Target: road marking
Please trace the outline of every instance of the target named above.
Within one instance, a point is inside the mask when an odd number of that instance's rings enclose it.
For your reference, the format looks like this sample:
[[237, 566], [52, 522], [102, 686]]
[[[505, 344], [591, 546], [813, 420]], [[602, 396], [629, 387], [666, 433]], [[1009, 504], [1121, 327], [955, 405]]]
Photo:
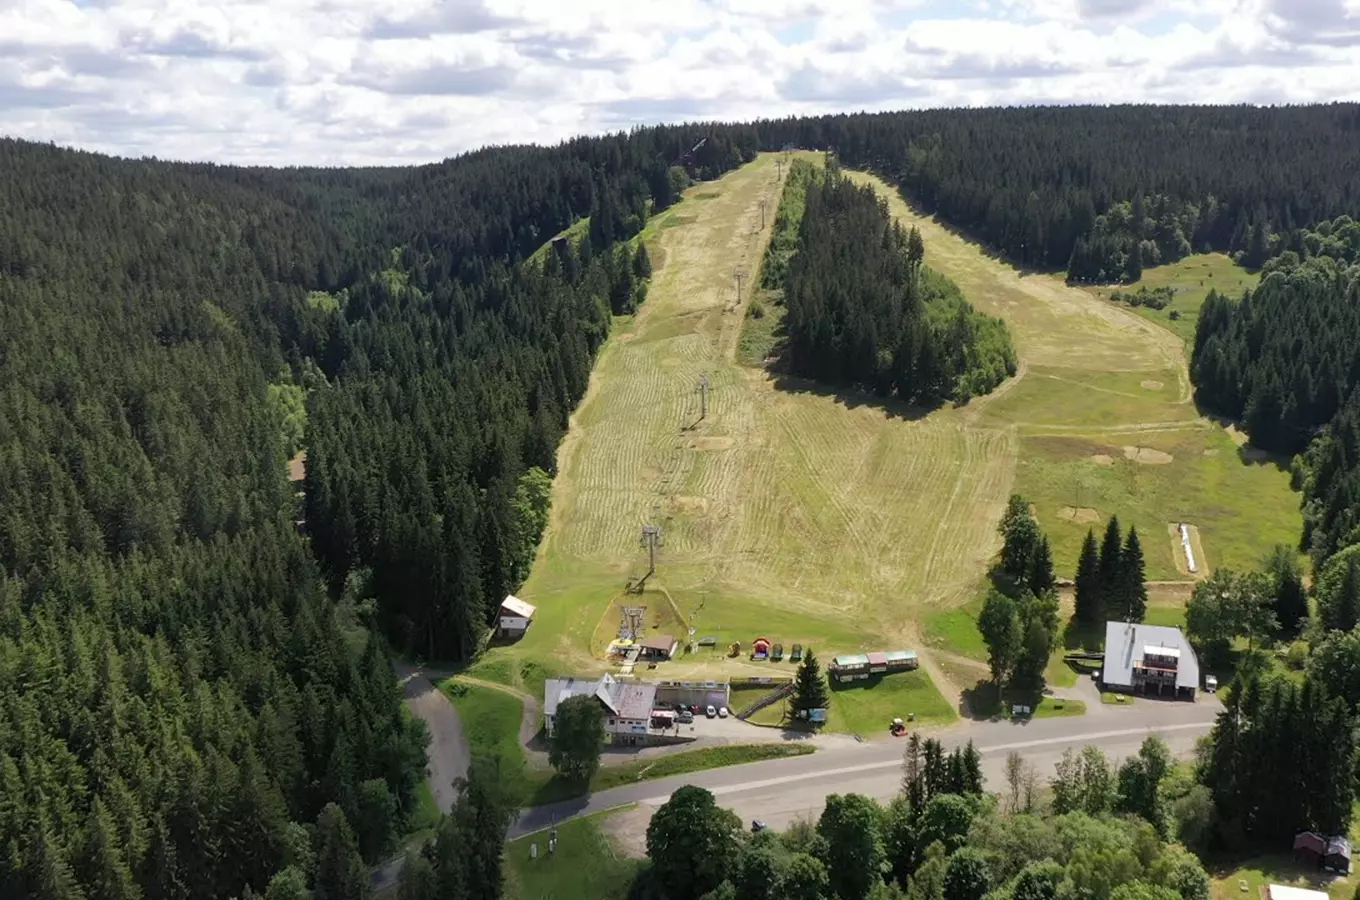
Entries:
[[[981, 755], [1060, 744], [1081, 745], [1104, 739], [1195, 729], [1207, 730], [1213, 727], [1213, 722], [1204, 722], [1106, 731], [1074, 736], [1057, 737], [1009, 743], [977, 748]], [[714, 796], [741, 793], [814, 778], [818, 780], [900, 767], [901, 759], [891, 759], [882, 761], [838, 768], [801, 775], [790, 775], [732, 785], [708, 788]], [[648, 806], [660, 806], [669, 799], [669, 794], [637, 801]]]

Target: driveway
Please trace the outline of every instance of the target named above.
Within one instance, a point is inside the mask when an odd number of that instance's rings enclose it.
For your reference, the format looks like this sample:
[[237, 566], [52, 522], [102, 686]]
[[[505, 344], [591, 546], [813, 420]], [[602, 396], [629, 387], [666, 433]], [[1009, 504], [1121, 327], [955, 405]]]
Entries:
[[405, 703], [411, 713], [425, 722], [430, 732], [431, 742], [428, 751], [427, 780], [441, 813], [451, 811], [456, 795], [453, 782], [466, 775], [469, 762], [468, 745], [457, 712], [446, 696], [438, 690], [422, 670], [397, 660], [394, 664], [395, 672], [404, 689]]

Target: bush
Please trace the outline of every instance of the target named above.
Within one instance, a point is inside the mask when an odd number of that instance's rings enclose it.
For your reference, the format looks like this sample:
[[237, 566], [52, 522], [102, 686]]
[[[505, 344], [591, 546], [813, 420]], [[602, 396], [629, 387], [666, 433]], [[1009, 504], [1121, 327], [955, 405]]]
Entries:
[[1303, 670], [1306, 666], [1309, 650], [1308, 644], [1300, 639], [1290, 644], [1285, 657], [1286, 665], [1291, 669], [1297, 671]]

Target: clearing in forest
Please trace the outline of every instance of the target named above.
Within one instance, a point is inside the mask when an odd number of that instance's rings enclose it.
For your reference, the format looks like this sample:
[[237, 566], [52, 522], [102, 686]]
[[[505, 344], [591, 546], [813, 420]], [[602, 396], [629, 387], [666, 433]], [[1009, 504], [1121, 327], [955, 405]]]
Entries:
[[[1276, 543], [1296, 540], [1300, 521], [1286, 473], [1269, 463], [1247, 464], [1225, 431], [1200, 417], [1192, 404], [1182, 340], [1165, 328], [1054, 277], [1022, 274], [908, 207], [881, 183], [895, 214], [923, 231], [928, 265], [954, 280], [977, 309], [1007, 319], [1021, 362], [1021, 374], [965, 407], [922, 413], [841, 391], [781, 378], [736, 359], [746, 311], [770, 230], [760, 228], [762, 200], [770, 223], [780, 194], [774, 156], [767, 155], [716, 182], [700, 185], [643, 233], [655, 268], [648, 299], [635, 317], [616, 321], [558, 457], [551, 519], [523, 595], [539, 606], [538, 618], [523, 640], [491, 657], [534, 660], [559, 671], [602, 669], [598, 648], [622, 605], [624, 584], [648, 567], [640, 539], [644, 523], [662, 526], [657, 570], [647, 587], [664, 591], [677, 612], [664, 617], [716, 645], [664, 665], [662, 678], [791, 673], [793, 666], [727, 657], [726, 646], [758, 637], [813, 646], [821, 654], [921, 645], [923, 623], [975, 600], [999, 542], [995, 526], [1012, 491], [1026, 494], [1053, 542], [1059, 577], [1070, 577], [1084, 531], [1115, 513], [1144, 532], [1149, 579], [1180, 580], [1165, 523], [1194, 521], [1213, 564], [1250, 567]], [[925, 670], [950, 691], [945, 672], [926, 654]], [[699, 377], [708, 378], [707, 415], [700, 418]], [[744, 274], [742, 301], [737, 303], [737, 273]]]
[[[881, 189], [899, 220], [922, 230], [928, 264], [955, 281], [975, 307], [1006, 319], [1021, 360], [1021, 373], [998, 392], [969, 406], [978, 423], [1011, 427], [1017, 435], [1019, 455], [1014, 489], [1032, 501], [1041, 524], [1052, 540], [1059, 577], [1072, 577], [1084, 532], [1117, 513], [1125, 528], [1135, 524], [1143, 534], [1150, 581], [1184, 579], [1169, 541], [1161, 539], [1168, 522], [1195, 522], [1212, 565], [1242, 569], [1257, 566], [1275, 543], [1295, 545], [1301, 526], [1298, 497], [1289, 490], [1289, 474], [1279, 465], [1239, 449], [1229, 431], [1198, 413], [1188, 376], [1184, 324], [1191, 322], [1210, 285], [1236, 294], [1256, 280], [1220, 254], [1191, 258], [1172, 265], [1146, 270], [1140, 286], [1178, 288], [1169, 310], [1135, 310], [1108, 300], [1109, 290], [1078, 289], [1064, 283], [1060, 276], [1020, 272], [905, 203], [895, 191], [871, 176], [857, 175]], [[1176, 323], [1166, 317], [1171, 307], [1182, 310]]]
[[[717, 646], [664, 665], [664, 677], [718, 674], [792, 674], [792, 665], [726, 657], [727, 645], [761, 636], [814, 647], [824, 659], [837, 652], [917, 646], [919, 611], [961, 603], [971, 596], [997, 545], [995, 527], [1014, 478], [1017, 436], [1012, 429], [969, 422], [960, 409], [923, 416], [814, 386], [776, 386], [768, 372], [738, 364], [736, 354], [750, 291], [770, 232], [761, 228], [761, 201], [770, 224], [780, 193], [774, 156], [766, 156], [714, 183], [699, 185], [677, 207], [655, 218], [644, 235], [655, 269], [647, 301], [633, 319], [619, 319], [593, 370], [590, 387], [559, 453], [550, 523], [530, 578], [519, 593], [539, 606], [538, 619], [521, 642], [503, 653], [553, 661], [561, 669], [603, 666], [592, 647], [616, 622], [625, 581], [647, 570], [640, 529], [648, 522], [662, 526], [657, 572], [647, 586], [664, 589], [698, 637], [715, 637]], [[699, 377], [708, 378], [707, 416], [700, 420]], [[745, 272], [743, 303], [736, 304], [737, 271]]]

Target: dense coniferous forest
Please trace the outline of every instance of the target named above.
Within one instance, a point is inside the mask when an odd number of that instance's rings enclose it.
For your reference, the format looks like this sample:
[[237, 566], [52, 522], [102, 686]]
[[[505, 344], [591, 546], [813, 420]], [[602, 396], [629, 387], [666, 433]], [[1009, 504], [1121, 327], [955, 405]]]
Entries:
[[[933, 111], [646, 129], [548, 147], [496, 147], [435, 165], [389, 170], [272, 170], [120, 159], [0, 139], [0, 809], [0, 897], [224, 898], [262, 892], [273, 878], [343, 897], [406, 824], [423, 767], [424, 729], [404, 719], [382, 633], [407, 653], [466, 659], [484, 634], [497, 601], [524, 578], [542, 527], [555, 449], [611, 319], [642, 302], [650, 265], [633, 236], [693, 179], [711, 178], [784, 143], [836, 151], [840, 161], [891, 176], [911, 199], [1026, 265], [1068, 269], [1072, 278], [1116, 280], [1194, 250], [1228, 249], [1268, 274], [1250, 299], [1207, 301], [1194, 358], [1203, 401], [1243, 419], [1261, 446], [1308, 451], [1300, 466], [1314, 546], [1325, 556], [1360, 539], [1360, 403], [1353, 347], [1356, 249], [1357, 165], [1360, 109], [1342, 105], [1285, 109], [1152, 107]], [[837, 182], [806, 188], [811, 251], [788, 257], [790, 306], [810, 375], [919, 400], [976, 394], [970, 347], [999, 350], [1004, 330], [949, 331], [979, 321], [922, 262], [863, 192]], [[830, 287], [827, 265], [862, 264], [866, 292], [837, 317], [815, 311]], [[309, 451], [304, 504], [287, 482], [285, 460], [301, 446]], [[582, 235], [530, 258], [551, 237], [588, 215]], [[826, 225], [838, 215], [866, 239], [853, 247]], [[931, 377], [918, 377], [926, 347], [939, 351]], [[907, 353], [883, 336], [924, 335]], [[450, 857], [439, 871], [472, 865]]]
[[962, 403], [974, 395], [986, 393], [1015, 371], [1016, 360], [1004, 322], [975, 312], [951, 282], [923, 266], [926, 250], [917, 231], [908, 232], [890, 218], [885, 202], [869, 187], [857, 186], [834, 169], [811, 177], [811, 165], [795, 163], [790, 175], [791, 212], [801, 211], [796, 244], [787, 258], [773, 242], [762, 278], [767, 284], [786, 267], [783, 284], [789, 364], [794, 372], [834, 385], [850, 385], [917, 404], [934, 405], [947, 399]]
[[[612, 314], [631, 311], [643, 295], [649, 263], [626, 239], [694, 177], [713, 177], [751, 157], [755, 133], [715, 134], [693, 155], [694, 129], [661, 129], [546, 148], [506, 148], [414, 170], [256, 170], [124, 160], [16, 141], [0, 141], [0, 511], [0, 895], [7, 897], [234, 897], [278, 878], [332, 894], [389, 850], [409, 815], [424, 767], [424, 726], [405, 720], [384, 642], [367, 625], [384, 625], [405, 649], [456, 658], [473, 649], [503, 591], [523, 578], [541, 530], [554, 449]], [[309, 452], [304, 540], [285, 460], [304, 443]], [[537, 262], [524, 260], [549, 237], [588, 214], [589, 232]]]
[[1331, 554], [1360, 540], [1360, 395], [1360, 346], [1354, 337], [1360, 333], [1360, 225], [1344, 216], [1278, 238], [1281, 251], [1263, 265], [1261, 285], [1239, 299], [1211, 293], [1202, 307], [1192, 355], [1192, 376], [1200, 403], [1225, 416], [1241, 420], [1254, 445], [1283, 453], [1300, 453], [1295, 470], [1305, 497], [1306, 542], [1319, 566]]
[[844, 166], [872, 169], [896, 181], [909, 199], [1025, 266], [1068, 270], [1072, 279], [1112, 281], [1135, 277], [1141, 267], [1208, 250], [1242, 251], [1248, 263], [1259, 264], [1269, 255], [1268, 238], [1360, 209], [1360, 187], [1351, 175], [1360, 165], [1360, 105], [1338, 104], [1287, 108], [1173, 106], [1063, 107], [916, 111], [826, 116], [755, 123], [766, 149], [790, 143], [812, 149], [834, 148]]

